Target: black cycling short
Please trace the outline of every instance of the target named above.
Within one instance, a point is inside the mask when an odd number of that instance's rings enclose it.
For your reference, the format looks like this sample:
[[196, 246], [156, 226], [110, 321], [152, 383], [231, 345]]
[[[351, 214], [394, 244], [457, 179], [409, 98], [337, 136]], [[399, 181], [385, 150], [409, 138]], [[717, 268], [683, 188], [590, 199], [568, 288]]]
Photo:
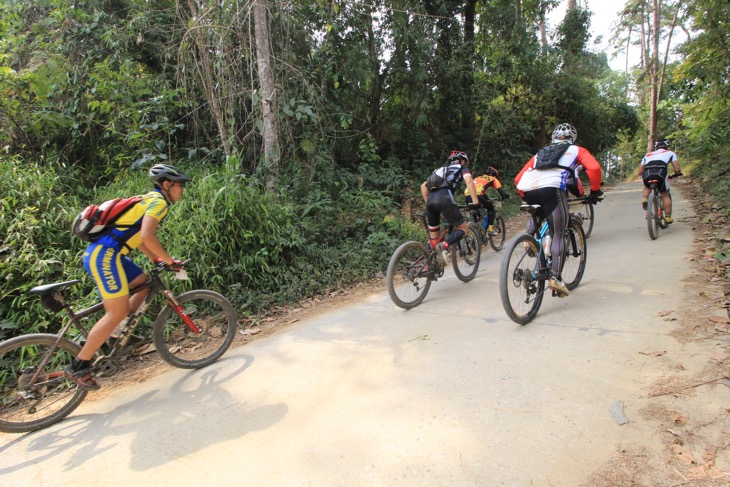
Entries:
[[438, 227], [440, 224], [440, 216], [442, 213], [447, 223], [454, 226], [460, 226], [464, 220], [451, 190], [447, 188], [442, 188], [431, 192], [428, 196], [426, 205], [427, 219], [429, 227]]
[[666, 179], [668, 171], [666, 164], [660, 165], [646, 165], [642, 174], [642, 180], [645, 187], [650, 188], [650, 181], [657, 181], [657, 186], [660, 192], [664, 192], [668, 191], [666, 184]]

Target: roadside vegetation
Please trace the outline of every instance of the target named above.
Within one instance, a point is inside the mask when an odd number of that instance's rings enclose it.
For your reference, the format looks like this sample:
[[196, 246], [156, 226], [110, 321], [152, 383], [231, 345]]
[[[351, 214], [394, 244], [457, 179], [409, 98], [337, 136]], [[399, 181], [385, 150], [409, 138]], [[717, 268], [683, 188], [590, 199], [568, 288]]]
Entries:
[[[469, 153], [475, 173], [495, 165], [507, 190], [515, 194], [511, 179], [558, 122], [569, 121], [579, 129], [579, 142], [603, 161], [606, 178], [620, 180], [632, 174], [654, 135], [669, 138], [686, 171], [703, 179], [726, 214], [730, 181], [730, 84], [727, 79], [728, 2], [664, 2], [659, 24], [653, 25], [650, 1], [629, 2], [616, 33], [616, 44], [625, 47], [642, 25], [664, 42], [671, 33], [688, 37], [666, 65], [649, 37], [643, 40], [647, 59], [628, 74], [610, 70], [606, 53], [594, 51], [589, 12], [573, 7], [555, 31], [544, 30], [545, 13], [555, 2], [468, 1], [436, 0], [421, 5], [395, 0], [364, 2], [280, 1], [220, 2], [206, 6], [193, 2], [118, 0], [91, 2], [5, 0], [0, 7], [0, 339], [53, 327], [48, 313], [27, 293], [32, 286], [61, 280], [82, 279], [74, 291], [80, 304], [94, 300], [93, 286], [81, 268], [82, 242], [72, 238], [69, 228], [74, 215], [89, 203], [148, 191], [147, 169], [158, 161], [178, 165], [194, 179], [163, 225], [161, 239], [174, 256], [194, 258], [187, 287], [207, 287], [224, 293], [244, 316], [379, 276], [397, 244], [422, 232], [410, 215], [423, 207], [418, 185], [456, 147]], [[727, 238], [716, 250], [718, 258], [728, 260]], [[516, 197], [505, 208], [507, 215], [515, 211]], [[652, 86], [660, 92], [652, 104]]]

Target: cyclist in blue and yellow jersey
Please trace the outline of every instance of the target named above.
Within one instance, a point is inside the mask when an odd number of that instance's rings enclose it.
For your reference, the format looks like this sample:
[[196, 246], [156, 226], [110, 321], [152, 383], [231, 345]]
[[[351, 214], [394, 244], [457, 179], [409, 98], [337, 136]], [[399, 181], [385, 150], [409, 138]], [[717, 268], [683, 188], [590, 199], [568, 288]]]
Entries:
[[158, 226], [167, 213], [169, 205], [181, 199], [185, 184], [191, 179], [172, 165], [158, 164], [150, 169], [149, 176], [155, 187], [120, 217], [112, 230], [89, 244], [83, 255], [83, 267], [92, 277], [99, 291], [105, 311], [104, 316], [93, 326], [81, 351], [65, 371], [65, 375], [76, 382], [80, 388], [92, 390], [100, 388], [91, 373], [91, 360], [94, 354], [129, 314], [135, 312], [147, 294], [146, 290], [130, 297], [129, 290], [147, 281], [148, 277], [127, 255], [132, 249], [137, 249], [156, 263], [164, 262], [173, 268], [180, 263], [166, 252], [156, 235]]
[[[486, 195], [486, 190], [492, 188], [496, 190], [502, 199], [509, 199], [509, 194], [503, 188], [498, 178], [498, 171], [496, 168], [489, 166], [484, 175], [474, 178], [474, 182], [478, 197], [479, 202], [487, 211], [482, 224], [489, 234], [494, 234], [494, 229], [493, 225], [496, 215], [496, 211], [494, 205]], [[464, 193], [466, 203], [468, 204], [472, 202], [468, 187]]]

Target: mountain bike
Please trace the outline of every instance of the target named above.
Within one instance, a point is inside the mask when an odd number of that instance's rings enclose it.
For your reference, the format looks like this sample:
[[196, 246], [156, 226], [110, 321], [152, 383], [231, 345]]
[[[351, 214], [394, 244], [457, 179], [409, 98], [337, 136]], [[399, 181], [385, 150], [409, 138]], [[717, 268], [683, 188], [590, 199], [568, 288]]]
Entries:
[[[550, 254], [551, 240], [548, 235], [548, 221], [540, 214], [540, 205], [522, 205], [521, 210], [529, 213], [533, 221], [535, 231], [531, 234], [526, 232], [518, 235], [509, 242], [501, 264], [499, 280], [501, 302], [508, 316], [514, 321], [521, 324], [529, 323], [537, 315], [543, 299], [546, 283], [550, 278], [552, 260]], [[579, 218], [572, 215], [562, 237], [565, 241], [560, 275], [566, 287], [571, 290], [577, 287], [581, 280], [585, 269], [587, 253], [586, 238]]]
[[[659, 236], [659, 229], [666, 229], [668, 225], [665, 220], [663, 201], [662, 195], [659, 189], [660, 182], [658, 177], [655, 179], [647, 179], [647, 184], [649, 185], [650, 193], [646, 211], [646, 217], [648, 230], [651, 240], [656, 240]], [[671, 179], [678, 177], [680, 175], [669, 175], [668, 178]]]
[[487, 210], [482, 207], [475, 209], [469, 209], [469, 216], [473, 219], [469, 226], [473, 226], [480, 237], [481, 245], [485, 247], [488, 243], [495, 251], [499, 251], [503, 248], [506, 236], [506, 227], [504, 219], [498, 210], [502, 207], [502, 198], [488, 198], [495, 207], [496, 215], [493, 223], [494, 233], [489, 233], [484, 225], [488, 217]]
[[[404, 309], [409, 309], [415, 307], [423, 301], [429, 290], [432, 282], [444, 276], [445, 266], [439, 262], [436, 245], [445, 240], [454, 229], [452, 225], [447, 224], [441, 231], [437, 239], [428, 245], [418, 241], [411, 241], [403, 243], [394, 253], [389, 262], [386, 275], [386, 284], [390, 298], [398, 306]], [[475, 229], [470, 226], [466, 235], [459, 241], [449, 247], [450, 258], [456, 275], [462, 282], [469, 282], [475, 277], [480, 263], [481, 243]], [[428, 236], [428, 225], [425, 212], [413, 215], [421, 219]]]
[[[81, 322], [85, 318], [104, 309], [101, 302], [77, 312], [66, 303], [63, 290], [81, 281], [73, 280], [34, 287], [30, 292], [40, 297], [42, 303], [53, 312], [65, 311], [68, 321], [57, 334], [39, 333], [19, 336], [0, 343], [0, 431], [13, 433], [33, 431], [49, 426], [63, 419], [80, 405], [88, 391], [78, 387], [74, 381], [64, 377], [64, 369], [80, 353], [81, 345], [70, 339], [72, 328], [80, 333], [79, 341], [89, 334]], [[166, 302], [153, 323], [153, 343], [160, 356], [168, 363], [178, 368], [198, 369], [213, 363], [227, 351], [236, 336], [237, 320], [235, 310], [225, 297], [210, 290], [192, 290], [175, 297], [162, 281], [160, 273], [170, 270], [164, 263], [148, 273], [150, 280], [131, 290], [132, 295], [148, 288], [149, 293], [113, 343], [110, 352], [106, 356], [100, 347], [93, 360], [92, 373], [96, 378], [113, 376], [131, 354], [129, 343], [133, 333], [140, 324], [157, 295], [163, 295]], [[189, 263], [190, 258], [181, 264]]]

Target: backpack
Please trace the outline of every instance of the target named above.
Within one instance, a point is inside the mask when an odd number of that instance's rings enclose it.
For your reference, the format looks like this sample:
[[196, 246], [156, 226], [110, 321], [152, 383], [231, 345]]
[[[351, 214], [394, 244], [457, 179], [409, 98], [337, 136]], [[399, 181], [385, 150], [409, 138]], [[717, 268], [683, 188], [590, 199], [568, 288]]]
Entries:
[[116, 198], [105, 202], [100, 205], [90, 205], [77, 215], [73, 221], [71, 229], [73, 234], [85, 241], [94, 241], [114, 228], [131, 228], [132, 225], [119, 226], [114, 223], [128, 210], [143, 199], [140, 195], [127, 198]]
[[428, 177], [426, 181], [427, 186], [429, 191], [433, 191], [448, 186], [448, 183], [446, 179], [446, 175], [448, 166], [443, 166], [433, 171]]
[[566, 143], [554, 144], [541, 148], [536, 157], [535, 169], [550, 169], [560, 167], [559, 162], [561, 158], [571, 145]]

